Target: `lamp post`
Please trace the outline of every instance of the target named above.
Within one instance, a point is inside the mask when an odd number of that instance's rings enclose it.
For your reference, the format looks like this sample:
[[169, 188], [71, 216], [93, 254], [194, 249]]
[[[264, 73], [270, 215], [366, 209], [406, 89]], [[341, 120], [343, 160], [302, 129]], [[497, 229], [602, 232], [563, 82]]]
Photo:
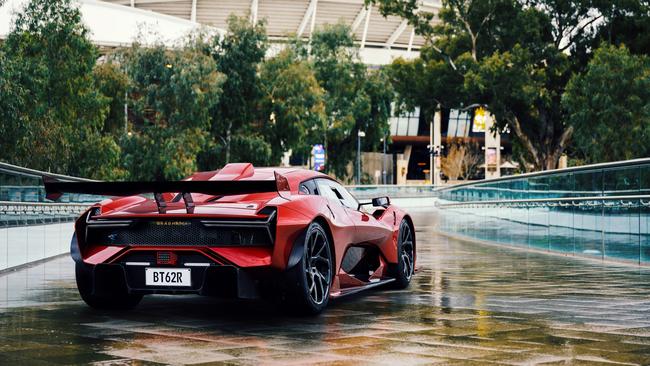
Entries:
[[361, 184], [361, 150], [360, 152], [361, 138], [365, 136], [365, 132], [361, 131], [358, 131], [357, 138], [358, 136], [357, 147], [357, 175], [356, 184], [359, 185]]
[[382, 184], [386, 184], [386, 139], [386, 135], [384, 135], [384, 137], [380, 140], [383, 142], [383, 146], [382, 165]]

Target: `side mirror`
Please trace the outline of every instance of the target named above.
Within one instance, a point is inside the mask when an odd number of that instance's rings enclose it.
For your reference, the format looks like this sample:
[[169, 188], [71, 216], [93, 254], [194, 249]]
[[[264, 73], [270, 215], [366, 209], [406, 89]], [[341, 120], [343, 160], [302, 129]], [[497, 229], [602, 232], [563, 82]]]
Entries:
[[377, 197], [372, 199], [372, 205], [375, 207], [384, 207], [384, 208], [390, 205], [390, 201], [389, 197], [385, 196], [383, 197]]

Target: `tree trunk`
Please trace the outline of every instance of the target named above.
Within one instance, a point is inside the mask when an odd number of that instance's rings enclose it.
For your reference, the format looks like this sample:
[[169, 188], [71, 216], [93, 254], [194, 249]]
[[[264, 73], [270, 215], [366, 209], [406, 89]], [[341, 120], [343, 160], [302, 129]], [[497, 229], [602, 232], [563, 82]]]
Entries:
[[[559, 158], [566, 148], [572, 136], [574, 130], [573, 126], [567, 127], [560, 136], [556, 139], [551, 136], [550, 138], [542, 139], [541, 146], [536, 146], [529, 137], [522, 130], [520, 122], [516, 116], [511, 116], [508, 120], [513, 128], [515, 134], [529, 153], [532, 158], [535, 166], [535, 170], [549, 170], [556, 169], [558, 164]], [[547, 127], [547, 132], [552, 135], [554, 130]], [[552, 122], [547, 120], [546, 125], [552, 124]]]
[[478, 61], [477, 58], [477, 38], [474, 34], [470, 33], [472, 45], [472, 49], [471, 52], [473, 60], [476, 62]]

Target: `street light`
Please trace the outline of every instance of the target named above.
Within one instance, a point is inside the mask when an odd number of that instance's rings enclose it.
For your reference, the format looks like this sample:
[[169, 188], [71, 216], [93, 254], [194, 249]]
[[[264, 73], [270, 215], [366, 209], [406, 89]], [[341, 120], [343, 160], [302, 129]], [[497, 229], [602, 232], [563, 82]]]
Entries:
[[360, 150], [361, 140], [362, 137], [365, 137], [365, 132], [363, 131], [358, 131], [357, 138], [358, 136], [357, 151], [357, 175], [356, 184], [360, 186], [361, 178], [361, 154]]
[[382, 167], [382, 184], [386, 184], [386, 139], [386, 135], [384, 135], [384, 136], [381, 140], [381, 141], [383, 144]]

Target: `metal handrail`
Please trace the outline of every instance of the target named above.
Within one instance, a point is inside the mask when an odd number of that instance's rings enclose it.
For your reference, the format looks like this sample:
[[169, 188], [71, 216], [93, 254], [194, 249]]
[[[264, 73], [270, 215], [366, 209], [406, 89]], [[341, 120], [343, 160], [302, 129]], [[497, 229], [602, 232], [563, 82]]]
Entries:
[[638, 159], [635, 159], [623, 161], [611, 162], [586, 165], [575, 167], [570, 167], [562, 169], [549, 170], [536, 172], [527, 173], [511, 176], [488, 179], [457, 184], [452, 186], [438, 188], [436, 191], [439, 192], [480, 184], [523, 179], [533, 177], [564, 174], [579, 171], [592, 170], [596, 170], [610, 168], [615, 168], [646, 164], [650, 164], [650, 158], [642, 158]]
[[37, 170], [14, 165], [4, 162], [0, 162], [0, 171], [7, 173], [12, 173], [30, 177], [31, 178], [40, 178], [45, 175], [68, 181], [92, 181], [94, 180], [84, 178], [76, 177], [53, 173], [41, 171]]
[[[592, 206], [591, 202], [589, 201], [621, 201], [621, 205], [623, 204], [623, 200], [629, 201], [634, 200], [639, 200], [642, 206], [650, 206], [650, 201], [646, 202], [642, 200], [646, 199], [650, 199], [650, 195], [631, 195], [627, 196], [597, 196], [575, 197], [549, 198], [518, 199], [514, 200], [496, 200], [472, 201], [445, 203], [437, 202], [436, 206], [441, 208], [448, 207], [452, 207], [466, 205], [489, 205], [515, 203], [531, 203], [535, 204], [544, 203], [557, 203], [570, 201], [574, 205], [578, 202], [583, 202], [587, 205]], [[594, 206], [600, 205], [597, 203], [593, 205]], [[634, 205], [632, 201], [630, 205]]]
[[56, 206], [65, 207], [89, 207], [94, 203], [61, 203], [39, 202], [31, 202], [9, 201], [0, 201], [0, 206], [35, 206], [58, 207]]

